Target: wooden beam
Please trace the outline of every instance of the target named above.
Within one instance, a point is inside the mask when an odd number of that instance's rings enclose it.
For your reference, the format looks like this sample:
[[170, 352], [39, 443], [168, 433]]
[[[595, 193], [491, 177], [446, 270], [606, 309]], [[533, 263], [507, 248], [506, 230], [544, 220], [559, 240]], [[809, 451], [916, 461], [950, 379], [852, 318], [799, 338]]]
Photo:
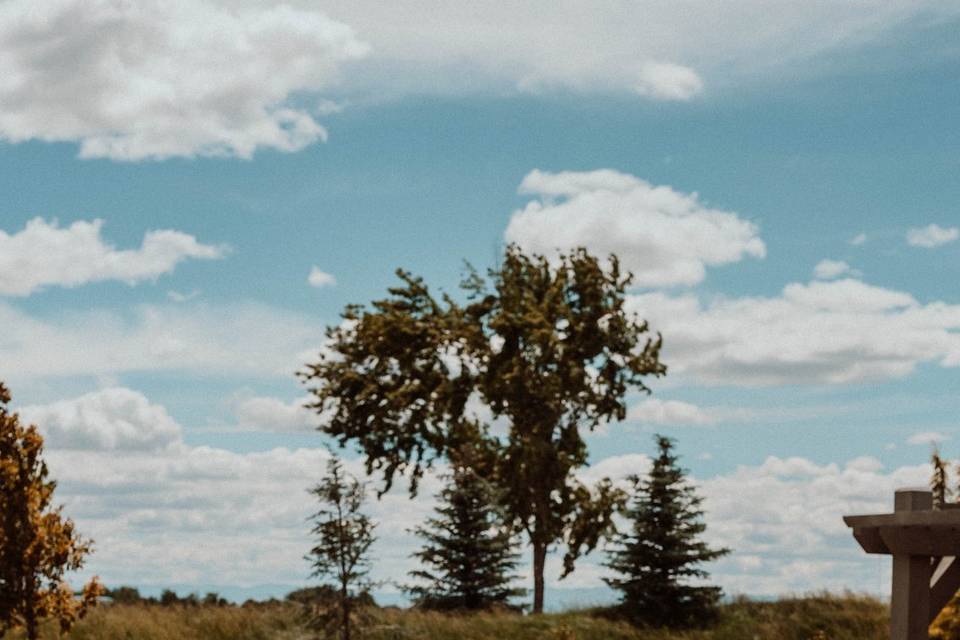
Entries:
[[844, 522], [850, 527], [911, 526], [960, 526], [960, 509], [937, 510], [931, 510], [912, 512], [899, 512], [884, 514], [862, 515], [849, 515], [843, 517]]
[[866, 553], [881, 554], [892, 554], [892, 552], [882, 539], [879, 527], [857, 527], [853, 529], [854, 537]]
[[894, 527], [884, 526], [877, 528], [878, 533], [884, 544], [894, 555], [920, 555], [929, 557], [942, 556], [953, 556], [960, 555], [960, 527], [952, 526], [912, 526]]

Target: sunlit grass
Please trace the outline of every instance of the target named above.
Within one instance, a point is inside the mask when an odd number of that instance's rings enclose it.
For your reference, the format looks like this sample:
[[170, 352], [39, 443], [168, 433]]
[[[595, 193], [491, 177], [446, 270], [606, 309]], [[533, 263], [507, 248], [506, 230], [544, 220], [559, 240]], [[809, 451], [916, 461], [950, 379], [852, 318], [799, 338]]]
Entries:
[[[884, 640], [888, 637], [888, 611], [886, 605], [872, 598], [852, 595], [837, 596], [825, 594], [767, 602], [742, 599], [723, 606], [719, 624], [711, 629], [686, 631], [639, 629], [605, 615], [600, 609], [529, 616], [507, 612], [456, 615], [390, 608], [371, 610], [357, 636], [358, 640], [787, 640]], [[112, 605], [102, 606], [76, 626], [70, 637], [79, 640], [304, 640], [319, 637], [308, 629], [298, 605], [284, 603], [251, 607]], [[44, 627], [44, 640], [52, 640], [58, 637], [55, 626]], [[9, 634], [9, 640], [22, 638], [21, 634]]]

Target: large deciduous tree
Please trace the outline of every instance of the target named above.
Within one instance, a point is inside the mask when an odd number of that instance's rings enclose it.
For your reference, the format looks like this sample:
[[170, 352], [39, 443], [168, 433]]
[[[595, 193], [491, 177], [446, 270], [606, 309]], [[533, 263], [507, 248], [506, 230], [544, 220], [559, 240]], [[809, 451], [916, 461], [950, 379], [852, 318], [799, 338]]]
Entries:
[[[666, 368], [659, 362], [660, 338], [648, 335], [648, 325], [624, 309], [625, 293], [632, 276], [621, 272], [615, 255], [601, 261], [581, 248], [552, 260], [509, 246], [500, 265], [484, 277], [472, 270], [462, 284], [465, 300], [433, 296], [422, 279], [398, 270], [402, 283], [370, 306], [348, 306], [341, 324], [328, 330], [328, 349], [301, 374], [315, 398], [311, 406], [323, 416], [321, 430], [344, 444], [353, 443], [365, 454], [368, 472], [382, 472], [386, 492], [397, 473], [408, 475], [413, 494], [423, 473], [438, 458], [469, 444], [484, 453], [475, 459], [475, 470], [498, 486], [510, 527], [527, 533], [533, 550], [534, 612], [542, 612], [545, 557], [552, 546], [565, 545], [564, 575], [573, 570], [576, 557], [593, 548], [612, 528], [612, 515], [625, 497], [606, 480], [590, 487], [577, 480], [574, 472], [587, 464], [587, 449], [581, 433], [626, 416], [625, 395], [629, 389], [648, 391], [643, 376], [664, 374]], [[492, 434], [470, 409], [479, 404], [509, 424], [506, 435]]]
[[619, 536], [617, 546], [609, 551], [607, 566], [619, 575], [604, 580], [622, 593], [622, 612], [633, 621], [654, 626], [705, 626], [716, 619], [721, 588], [701, 584], [708, 575], [701, 565], [729, 553], [728, 549], [712, 549], [701, 538], [706, 526], [702, 521], [701, 500], [686, 479], [684, 470], [678, 466], [671, 439], [657, 435], [658, 454], [647, 477], [632, 476], [634, 488], [626, 514], [631, 530]]
[[40, 623], [46, 618], [55, 618], [62, 632], [67, 632], [104, 591], [96, 577], [85, 585], [81, 597], [77, 599], [64, 578], [64, 572], [80, 569], [92, 547], [92, 541], [80, 538], [72, 521], [62, 515], [62, 507], [54, 507], [52, 503], [56, 482], [48, 478], [48, 470], [43, 458], [43, 439], [35, 425], [23, 426], [17, 414], [10, 412], [7, 406], [11, 398], [7, 388], [0, 382], [0, 635], [10, 628], [22, 627], [29, 640], [37, 639]]

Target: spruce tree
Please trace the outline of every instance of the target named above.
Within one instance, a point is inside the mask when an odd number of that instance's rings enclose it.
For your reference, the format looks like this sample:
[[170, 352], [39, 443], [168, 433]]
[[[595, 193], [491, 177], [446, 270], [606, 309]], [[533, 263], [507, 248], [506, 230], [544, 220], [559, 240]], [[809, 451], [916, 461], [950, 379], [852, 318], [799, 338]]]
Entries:
[[715, 620], [721, 591], [719, 587], [689, 583], [693, 581], [700, 582], [709, 575], [700, 565], [729, 553], [728, 549], [712, 549], [699, 539], [705, 528], [700, 507], [701, 501], [685, 478], [686, 472], [678, 466], [672, 440], [658, 434], [655, 438], [659, 452], [647, 478], [632, 477], [634, 490], [625, 513], [631, 527], [630, 532], [620, 535], [613, 549], [609, 552], [606, 566], [614, 570], [620, 577], [604, 579], [607, 584], [622, 593], [621, 605], [623, 613], [634, 622], [653, 626], [690, 627], [705, 626]]
[[510, 598], [523, 595], [525, 590], [512, 587], [511, 582], [516, 578], [511, 574], [518, 561], [511, 533], [505, 528], [495, 506], [495, 496], [491, 485], [465, 464], [455, 464], [445, 487], [438, 496], [441, 503], [436, 509], [437, 517], [428, 519], [425, 526], [418, 527], [413, 531], [425, 541], [424, 547], [413, 555], [428, 567], [409, 573], [420, 583], [406, 588], [417, 607], [440, 610], [477, 610], [509, 605]]

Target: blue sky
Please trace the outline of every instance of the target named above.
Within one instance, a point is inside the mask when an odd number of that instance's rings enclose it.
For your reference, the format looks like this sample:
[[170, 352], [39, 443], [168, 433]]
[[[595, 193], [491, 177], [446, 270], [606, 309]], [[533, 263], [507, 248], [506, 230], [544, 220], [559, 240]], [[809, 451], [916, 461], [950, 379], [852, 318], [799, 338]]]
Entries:
[[[47, 432], [50, 460], [68, 510], [99, 544], [87, 568], [115, 585], [226, 585], [260, 594], [306, 581], [308, 488], [322, 474], [323, 441], [298, 403], [304, 393], [292, 373], [322, 347], [324, 326], [336, 322], [344, 305], [382, 296], [400, 266], [454, 291], [464, 261], [490, 267], [508, 239], [542, 251], [581, 242], [601, 254], [614, 247], [639, 276], [630, 304], [664, 334], [668, 377], [652, 383], [653, 399], [631, 397], [631, 418], [589, 438], [593, 477], [642, 471], [656, 431], [671, 435], [704, 494], [711, 539], [736, 551], [713, 568], [716, 579], [731, 592], [770, 594], [825, 588], [881, 591], [886, 566], [860, 553], [838, 519], [846, 512], [887, 510], [894, 486], [925, 483], [931, 440], [953, 457], [960, 339], [958, 130], [957, 13], [932, 3], [886, 3], [854, 9], [841, 2], [780, 3], [775, 20], [754, 2], [692, 3], [688, 11], [600, 2], [588, 12], [530, 2], [508, 10], [490, 3], [481, 12], [454, 4], [432, 13], [414, 1], [388, 9], [356, 3], [176, 3], [145, 9], [107, 2], [60, 0], [38, 9], [17, 0], [0, 7], [0, 78], [0, 131], [0, 377], [11, 385], [16, 405]], [[429, 494], [412, 503], [398, 493], [371, 507], [382, 521], [379, 572], [401, 578], [415, 544], [404, 531], [430, 510]], [[601, 586], [597, 555], [562, 584], [550, 579], [556, 597]], [[333, 276], [319, 287], [307, 282], [313, 268]]]

